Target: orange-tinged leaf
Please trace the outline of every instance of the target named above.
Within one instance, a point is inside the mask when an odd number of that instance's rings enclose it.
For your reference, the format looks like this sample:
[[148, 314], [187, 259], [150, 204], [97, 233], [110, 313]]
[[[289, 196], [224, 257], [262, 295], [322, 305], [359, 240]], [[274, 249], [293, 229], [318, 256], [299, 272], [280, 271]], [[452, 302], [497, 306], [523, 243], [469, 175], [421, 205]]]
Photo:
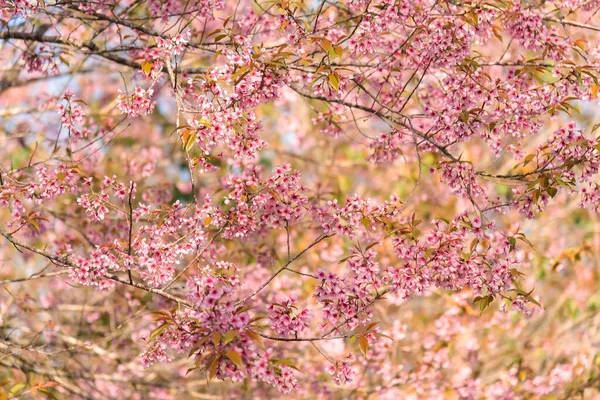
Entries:
[[220, 332], [213, 332], [212, 337], [213, 344], [216, 346], [217, 345], [220, 343], [221, 339], [222, 336]]
[[215, 358], [212, 362], [209, 372], [209, 381], [215, 377], [216, 375], [219, 364], [219, 358]]
[[328, 77], [329, 82], [331, 85], [336, 91], [339, 90], [339, 85], [340, 83], [339, 78], [334, 72], [332, 75], [331, 73]]
[[237, 351], [233, 350], [229, 350], [225, 354], [239, 369], [243, 369], [243, 364], [242, 359], [240, 355]]
[[265, 350], [266, 349], [261, 336], [256, 332], [251, 330], [247, 330], [246, 333], [251, 340], [255, 343], [263, 350]]
[[158, 311], [154, 311], [150, 313], [155, 321], [163, 321], [167, 320], [171, 318], [171, 314], [167, 311], [163, 311], [162, 310]]
[[273, 198], [279, 202], [283, 201], [282, 200], [279, 194], [275, 191], [271, 189], [269, 189], [269, 191]]
[[319, 66], [315, 72], [315, 74], [319, 74], [318, 73], [328, 69], [329, 68], [325, 65], [320, 65], [322, 66]]
[[231, 330], [227, 332], [226, 332], [224, 336], [223, 337], [223, 343], [226, 344], [230, 343], [230, 342], [238, 336], [239, 332], [236, 330]]
[[369, 332], [370, 331], [376, 326], [381, 323], [379, 322], [373, 322], [369, 323], [366, 327], [365, 332]]
[[477, 238], [473, 239], [470, 245], [470, 252], [473, 252], [479, 242], [479, 240], [480, 239]]
[[368, 345], [368, 341], [366, 337], [367, 336], [361, 336], [359, 339], [359, 346], [362, 353], [366, 358], [367, 355]]
[[366, 217], [362, 217], [360, 221], [363, 226], [368, 230], [370, 229], [370, 220]]
[[210, 38], [210, 37], [215, 35], [223, 31], [222, 29], [217, 29], [213, 31], [206, 36], [206, 38]]
[[153, 67], [153, 63], [146, 61], [144, 61], [142, 65], [142, 69], [144, 73], [148, 76], [149, 76], [151, 72]]
[[194, 144], [197, 136], [195, 132], [191, 132], [187, 138], [187, 139], [184, 144], [184, 150], [186, 153], [190, 151]]
[[27, 222], [37, 230], [39, 230], [39, 223], [35, 220], [37, 219], [31, 219]]
[[65, 65], [70, 66], [70, 64], [68, 60], [64, 57], [61, 55], [58, 56], [59, 58]]

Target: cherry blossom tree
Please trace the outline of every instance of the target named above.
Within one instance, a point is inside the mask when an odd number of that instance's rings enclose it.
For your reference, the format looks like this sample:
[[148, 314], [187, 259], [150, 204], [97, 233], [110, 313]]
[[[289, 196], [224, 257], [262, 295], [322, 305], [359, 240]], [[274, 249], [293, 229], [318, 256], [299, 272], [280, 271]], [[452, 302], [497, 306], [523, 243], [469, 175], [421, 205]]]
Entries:
[[600, 0], [93, 0], [0, 0], [0, 60], [0, 398], [139, 399], [302, 398], [329, 399], [465, 399], [600, 398], [599, 318], [600, 156], [597, 116], [600, 58]]

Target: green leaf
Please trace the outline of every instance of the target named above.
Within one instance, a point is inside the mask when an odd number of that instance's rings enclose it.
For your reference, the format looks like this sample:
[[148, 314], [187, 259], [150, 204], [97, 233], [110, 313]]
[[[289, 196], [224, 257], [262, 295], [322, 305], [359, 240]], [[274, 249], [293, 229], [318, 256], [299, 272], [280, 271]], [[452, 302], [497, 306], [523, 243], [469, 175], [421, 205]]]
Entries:
[[483, 312], [491, 303], [494, 299], [492, 295], [487, 295], [489, 296], [478, 296], [474, 299], [473, 304], [479, 304], [480, 312]]
[[270, 360], [273, 364], [280, 365], [285, 365], [298, 371], [301, 372], [296, 366], [293, 362], [292, 360], [285, 358], [287, 359], [270, 359]]
[[384, 337], [388, 339], [389, 339], [394, 342], [395, 340], [391, 337], [385, 334], [378, 332], [376, 332], [375, 335], [379, 337]]
[[526, 165], [530, 162], [535, 158], [535, 154], [528, 154], [524, 159], [523, 165], [525, 166]]
[[426, 250], [425, 255], [425, 259], [428, 260], [431, 255], [436, 249], [434, 248], [430, 248]]
[[242, 66], [231, 76], [231, 80], [235, 82], [237, 85], [238, 81], [239, 83], [238, 78], [240, 78], [240, 81], [246, 73], [249, 72], [250, 68], [247, 66]]
[[512, 237], [508, 237], [508, 242], [509, 240], [510, 247], [509, 251], [515, 250], [514, 249], [516, 245], [516, 238], [511, 236]]
[[370, 244], [364, 249], [365, 253], [367, 251], [376, 245], [380, 243], [378, 242], [374, 242]]
[[9, 397], [13, 397], [19, 392], [24, 389], [27, 385], [24, 383], [17, 383], [19, 384], [15, 384], [9, 391]]
[[54, 400], [58, 400], [58, 399], [55, 394], [48, 390], [44, 389], [41, 389], [37, 390], [41, 393], [42, 393], [48, 397]]
[[195, 122], [205, 126], [208, 127], [210, 127], [212, 125], [210, 121], [204, 118], [199, 118], [201, 119], [195, 120]]
[[169, 327], [170, 323], [171, 322], [167, 322], [152, 331], [149, 338], [149, 342], [152, 343], [160, 334], [164, 332], [165, 329]]
[[388, 225], [389, 226], [393, 226], [393, 220], [388, 217], [384, 215], [380, 215], [379, 218], [380, 221]]

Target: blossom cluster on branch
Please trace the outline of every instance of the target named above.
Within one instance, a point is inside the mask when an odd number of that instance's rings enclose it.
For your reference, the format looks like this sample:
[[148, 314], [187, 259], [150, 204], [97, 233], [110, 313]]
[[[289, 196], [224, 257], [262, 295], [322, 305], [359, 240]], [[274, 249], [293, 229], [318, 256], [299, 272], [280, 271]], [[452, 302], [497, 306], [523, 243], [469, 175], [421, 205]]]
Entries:
[[513, 399], [600, 396], [597, 343], [600, 278], [597, 272], [600, 147], [596, 117], [600, 84], [600, 0], [316, 0], [177, 0], [141, 2], [133, 0], [2, 0], [0, 4], [0, 287], [0, 398], [250, 398]]

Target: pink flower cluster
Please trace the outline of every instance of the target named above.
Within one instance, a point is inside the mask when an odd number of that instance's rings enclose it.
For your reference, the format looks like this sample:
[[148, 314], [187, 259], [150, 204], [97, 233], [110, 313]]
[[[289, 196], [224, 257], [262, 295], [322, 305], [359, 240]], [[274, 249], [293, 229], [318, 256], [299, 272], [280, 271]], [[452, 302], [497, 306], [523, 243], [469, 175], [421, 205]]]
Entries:
[[97, 286], [102, 289], [108, 289], [114, 286], [114, 282], [110, 281], [106, 276], [110, 270], [120, 270], [121, 268], [116, 257], [105, 250], [106, 249], [96, 248], [87, 259], [80, 257], [75, 260], [76, 267], [69, 269], [69, 278], [79, 284], [86, 286]]
[[41, 45], [37, 51], [25, 54], [23, 58], [25, 64], [25, 68], [28, 73], [40, 73], [46, 76], [58, 74], [59, 70], [56, 60], [55, 61], [56, 56], [55, 51], [51, 48], [45, 45]]
[[269, 322], [272, 329], [280, 335], [286, 337], [300, 333], [310, 326], [310, 322], [312, 318], [311, 314], [308, 310], [304, 309], [300, 311], [294, 304], [297, 301], [293, 298], [289, 298], [286, 300], [270, 304], [267, 308], [269, 318]]
[[67, 102], [66, 107], [63, 103], [58, 106], [57, 110], [61, 116], [61, 122], [68, 131], [74, 143], [77, 143], [79, 139], [86, 137], [89, 133], [89, 129], [81, 128], [80, 126], [84, 121], [85, 114], [79, 105], [73, 101], [74, 94], [69, 91], [63, 95], [63, 99]]
[[336, 360], [333, 364], [329, 365], [326, 369], [327, 372], [333, 376], [332, 378], [335, 383], [339, 385], [349, 384], [353, 383], [355, 372], [352, 366], [352, 362], [354, 358], [351, 353], [343, 359]]
[[304, 214], [307, 198], [303, 193], [306, 189], [300, 183], [300, 175], [298, 171], [291, 173], [291, 168], [288, 164], [275, 168], [274, 175], [265, 179], [261, 179], [261, 168], [247, 169], [242, 175], [228, 175], [225, 185], [231, 192], [223, 199], [226, 207], [223, 211], [226, 219], [230, 221], [225, 228], [224, 237], [246, 237], [250, 233], [267, 227], [278, 229], [285, 227], [287, 223], [295, 222]]
[[377, 254], [373, 249], [364, 250], [360, 249], [352, 249], [351, 254], [346, 260], [350, 269], [351, 274], [341, 278], [330, 272], [319, 270], [316, 277], [320, 280], [320, 285], [316, 288], [314, 296], [323, 308], [323, 319], [322, 326], [330, 326], [337, 331], [340, 324], [344, 324], [346, 329], [355, 329], [360, 323], [367, 324], [371, 317], [371, 307], [376, 299], [374, 293], [378, 293], [383, 287], [384, 281], [377, 276], [380, 270], [379, 264], [375, 258]]
[[[230, 295], [239, 287], [239, 276], [237, 273], [237, 268], [231, 263], [223, 261], [217, 261], [214, 266], [206, 266], [203, 270], [204, 275], [196, 276], [191, 277], [187, 283], [188, 293], [188, 298], [192, 301], [199, 307], [210, 309], [216, 305], [222, 298]], [[235, 316], [233, 320], [233, 325], [238, 329], [242, 329], [248, 322], [247, 313], [240, 316]]]
[[118, 104], [118, 108], [120, 112], [126, 114], [130, 117], [136, 117], [149, 114], [152, 112], [156, 104], [152, 99], [153, 89], [144, 90], [140, 87], [136, 87], [133, 95], [128, 95], [120, 90], [119, 89]]
[[15, 17], [30, 18], [38, 9], [38, 2], [34, 0], [2, 0], [0, 7], [0, 19], [7, 19], [9, 20]]
[[[488, 223], [483, 225], [478, 217], [470, 219], [463, 215], [449, 224], [439, 221], [434, 221], [434, 229], [418, 239], [413, 238], [409, 231], [393, 240], [395, 251], [403, 266], [388, 268], [387, 272], [392, 288], [404, 298], [423, 293], [433, 287], [449, 290], [456, 290], [469, 287], [479, 296], [495, 296], [512, 288], [515, 269], [519, 266], [520, 260], [514, 255], [515, 241], [512, 246], [508, 236], [496, 231], [487, 232], [494, 224]], [[513, 304], [519, 311], [524, 311], [524, 303], [519, 300]], [[479, 250], [479, 243], [485, 240], [488, 244]]]
[[479, 184], [476, 178], [475, 171], [471, 163], [463, 162], [445, 162], [440, 164], [441, 176], [442, 181], [448, 185], [455, 194], [468, 199], [479, 198], [487, 200], [487, 195], [484, 189]]
[[547, 28], [543, 23], [543, 14], [537, 9], [522, 6], [520, 2], [514, 2], [510, 13], [505, 13], [505, 24], [512, 37], [517, 40], [525, 47], [532, 50], [538, 50], [543, 49], [548, 58], [558, 61], [564, 59], [567, 54], [569, 47], [569, 43], [558, 32], [558, 28]]

